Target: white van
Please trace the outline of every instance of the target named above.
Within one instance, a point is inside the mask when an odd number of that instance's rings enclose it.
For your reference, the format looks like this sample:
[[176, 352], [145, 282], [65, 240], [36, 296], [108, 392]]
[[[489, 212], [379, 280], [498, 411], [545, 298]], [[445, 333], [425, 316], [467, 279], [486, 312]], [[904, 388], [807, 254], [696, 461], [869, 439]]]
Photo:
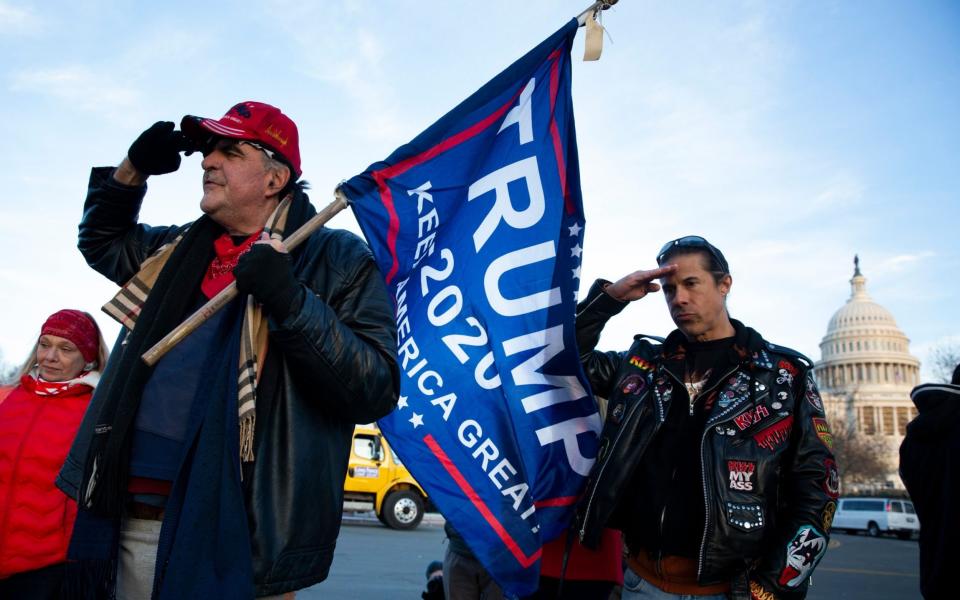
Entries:
[[920, 524], [913, 505], [909, 500], [893, 498], [843, 498], [839, 501], [832, 527], [833, 530], [850, 532], [863, 531], [874, 537], [884, 533], [894, 533], [902, 539], [908, 539], [919, 532]]

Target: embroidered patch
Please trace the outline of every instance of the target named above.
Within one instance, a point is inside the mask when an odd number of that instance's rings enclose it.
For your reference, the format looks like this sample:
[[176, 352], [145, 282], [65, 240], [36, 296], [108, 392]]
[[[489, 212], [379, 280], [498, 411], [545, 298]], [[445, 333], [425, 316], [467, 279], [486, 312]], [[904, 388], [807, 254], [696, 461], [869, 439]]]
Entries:
[[830, 531], [835, 515], [837, 506], [836, 502], [831, 501], [827, 503], [822, 512], [822, 521], [823, 529], [826, 533]]
[[741, 432], [752, 425], [759, 423], [764, 419], [770, 416], [769, 411], [766, 406], [761, 403], [756, 406], [748, 409], [735, 417], [734, 422]]
[[790, 432], [793, 422], [793, 416], [791, 415], [754, 434], [753, 438], [759, 447], [764, 448], [772, 452], [789, 439]]
[[749, 491], [753, 491], [754, 487], [753, 477], [756, 470], [756, 463], [752, 461], [732, 460], [727, 460], [728, 470], [729, 488], [734, 490]]
[[629, 358], [629, 364], [630, 364], [639, 368], [646, 371], [651, 371], [654, 369], [654, 365], [648, 361], [640, 357], [634, 355]]
[[807, 400], [811, 405], [816, 410], [820, 413], [824, 413], [824, 408], [821, 396], [818, 392], [812, 378], [808, 377], [807, 379], [805, 396]]
[[764, 523], [763, 512], [759, 504], [749, 504], [726, 502], [727, 515], [727, 521], [733, 526], [744, 531], [753, 531], [763, 527]]
[[749, 383], [750, 379], [747, 374], [741, 372], [728, 379], [723, 391], [718, 396], [717, 403], [721, 409], [725, 410], [732, 405], [746, 400], [749, 390]]
[[776, 383], [789, 386], [792, 385], [794, 376], [786, 369], [781, 368], [778, 372], [778, 376], [776, 380]]
[[775, 595], [761, 586], [760, 584], [755, 581], [751, 580], [749, 586], [750, 584], [751, 600], [776, 600]]
[[797, 368], [793, 364], [788, 361], [784, 360], [780, 360], [778, 364], [778, 369], [787, 371], [791, 376], [795, 376], [800, 373]]
[[234, 106], [231, 110], [237, 113], [244, 118], [251, 118], [252, 114], [248, 107], [243, 102]]
[[833, 450], [833, 436], [828, 423], [825, 419], [814, 417], [812, 420], [814, 426], [818, 437], [828, 449]]
[[823, 482], [823, 489], [831, 498], [836, 499], [839, 497], [840, 493], [841, 482], [838, 469], [834, 460], [830, 459], [825, 459], [824, 463], [825, 473], [825, 478]]
[[779, 580], [780, 585], [792, 588], [799, 586], [812, 572], [816, 565], [825, 553], [827, 546], [826, 538], [812, 526], [806, 525], [800, 527], [797, 533], [787, 546], [786, 553], [786, 565], [780, 575]]
[[642, 392], [646, 385], [645, 377], [636, 374], [632, 375], [629, 375], [622, 380], [619, 385], [621, 392], [624, 394], [638, 395]]
[[732, 390], [728, 390], [720, 393], [718, 404], [721, 409], [726, 409], [735, 401], [736, 395]]
[[728, 381], [728, 384], [738, 392], [743, 393], [747, 392], [749, 388], [749, 376], [742, 372], [739, 372], [735, 377], [731, 377]]

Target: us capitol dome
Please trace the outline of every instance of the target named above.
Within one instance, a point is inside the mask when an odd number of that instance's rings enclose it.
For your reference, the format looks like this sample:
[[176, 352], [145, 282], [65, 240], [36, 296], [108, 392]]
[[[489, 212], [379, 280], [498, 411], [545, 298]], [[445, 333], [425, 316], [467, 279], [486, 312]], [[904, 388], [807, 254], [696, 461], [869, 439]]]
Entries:
[[872, 299], [866, 289], [867, 280], [860, 271], [859, 258], [854, 257], [855, 270], [851, 281], [851, 296], [829, 321], [827, 331], [820, 344], [821, 360], [815, 364], [814, 374], [821, 392], [829, 419], [836, 430], [844, 426], [866, 436], [878, 436], [885, 441], [889, 451], [887, 458], [891, 468], [886, 487], [903, 487], [897, 475], [898, 449], [905, 433], [907, 423], [916, 416], [916, 410], [909, 396], [911, 389], [920, 383], [920, 361], [909, 353], [909, 339], [899, 328], [892, 314]]

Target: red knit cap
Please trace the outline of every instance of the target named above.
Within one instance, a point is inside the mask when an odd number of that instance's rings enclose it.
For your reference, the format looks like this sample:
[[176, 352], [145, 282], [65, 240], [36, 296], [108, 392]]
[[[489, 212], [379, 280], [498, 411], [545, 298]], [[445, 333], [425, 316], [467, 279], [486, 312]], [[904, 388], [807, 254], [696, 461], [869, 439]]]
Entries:
[[50, 316], [42, 326], [41, 335], [53, 335], [67, 339], [76, 345], [84, 358], [89, 363], [97, 360], [99, 343], [98, 327], [91, 317], [83, 311], [68, 309], [63, 309]]

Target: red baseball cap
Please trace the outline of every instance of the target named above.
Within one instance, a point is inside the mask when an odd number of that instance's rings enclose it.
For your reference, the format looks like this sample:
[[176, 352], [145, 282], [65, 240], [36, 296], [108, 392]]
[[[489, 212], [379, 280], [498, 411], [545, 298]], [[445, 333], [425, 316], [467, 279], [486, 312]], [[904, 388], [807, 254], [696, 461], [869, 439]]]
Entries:
[[295, 123], [277, 108], [268, 104], [251, 101], [243, 101], [230, 108], [223, 117], [217, 120], [189, 115], [182, 117], [181, 130], [188, 137], [202, 144], [212, 134], [222, 137], [251, 141], [262, 145], [274, 152], [293, 169], [297, 179], [302, 175], [299, 145], [298, 131]]

